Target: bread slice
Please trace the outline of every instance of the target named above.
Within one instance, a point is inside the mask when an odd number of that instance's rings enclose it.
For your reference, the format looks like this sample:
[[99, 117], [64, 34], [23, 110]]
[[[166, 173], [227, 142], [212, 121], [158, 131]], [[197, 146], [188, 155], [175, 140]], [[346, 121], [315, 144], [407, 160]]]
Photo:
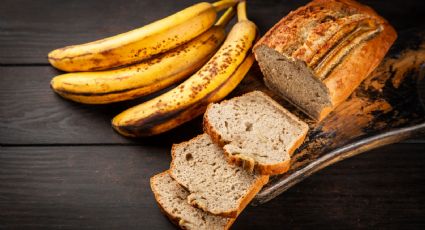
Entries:
[[215, 216], [189, 205], [187, 201], [188, 192], [169, 176], [168, 170], [152, 177], [150, 181], [151, 188], [155, 196], [155, 198], [161, 209], [169, 218], [174, 223], [183, 229], [203, 229], [207, 230], [212, 229], [229, 229], [235, 219]]
[[206, 134], [202, 134], [188, 141], [173, 146], [172, 151], [172, 160], [170, 168], [170, 174], [177, 182], [188, 190], [191, 194], [187, 197], [190, 204], [207, 212], [217, 215], [234, 218], [239, 214], [268, 181], [269, 177], [267, 176], [253, 174], [237, 166], [228, 164], [222, 149], [212, 142], [211, 138]]
[[224, 151], [230, 162], [241, 166], [250, 171], [254, 171], [261, 174], [268, 175], [280, 174], [285, 172], [289, 169], [290, 163], [290, 157], [296, 148], [302, 144], [308, 131], [308, 125], [285, 109], [271, 98], [265, 94], [259, 91], [254, 91], [218, 104], [210, 104], [207, 109], [204, 116], [204, 131], [209, 134], [214, 142], [223, 147]]
[[351, 0], [314, 0], [305, 6], [291, 12], [266, 33], [256, 44], [253, 49], [255, 56], [264, 75], [265, 82], [268, 87], [298, 107], [308, 115], [317, 120], [321, 120], [325, 117], [338, 105], [345, 100], [378, 65], [398, 35], [388, 22], [370, 8]]

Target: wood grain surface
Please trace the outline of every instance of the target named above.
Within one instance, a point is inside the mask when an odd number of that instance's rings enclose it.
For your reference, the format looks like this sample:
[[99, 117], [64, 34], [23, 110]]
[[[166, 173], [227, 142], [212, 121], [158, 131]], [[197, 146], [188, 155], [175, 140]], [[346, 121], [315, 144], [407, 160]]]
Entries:
[[[20, 0], [2, 0], [2, 7], [0, 7], [0, 64], [47, 64], [47, 53], [56, 48], [91, 41], [124, 32], [137, 28], [148, 23], [166, 16], [194, 3], [194, 0], [166, 0], [162, 1], [148, 0], [129, 0], [117, 2], [113, 0], [90, 0], [86, 1], [76, 0], [59, 1], [55, 0], [40, 0], [36, 1]], [[425, 16], [422, 9], [425, 9], [425, 1], [415, 0], [394, 1], [364, 0], [362, 2], [371, 6], [386, 18], [398, 29], [413, 27], [424, 22]], [[258, 26], [262, 34], [283, 16], [292, 10], [308, 2], [307, 0], [248, 0], [248, 15]]]
[[114, 131], [111, 126], [111, 119], [120, 112], [149, 98], [149, 96], [136, 101], [107, 105], [84, 105], [65, 100], [55, 94], [49, 87], [50, 79], [59, 72], [51, 67], [29, 66], [16, 67], [4, 66], [0, 68], [0, 144], [9, 145], [86, 144], [145, 144], [164, 143], [169, 147], [172, 143], [185, 140], [197, 133], [201, 133], [201, 120], [197, 120], [164, 135], [136, 140], [126, 139]]
[[[50, 50], [64, 46], [90, 41], [133, 29], [177, 11], [196, 2], [192, 0], [130, 0], [124, 1], [100, 0], [69, 0], [65, 1], [49, 0], [2, 0], [0, 8], [0, 229], [171, 229], [175, 228], [159, 211], [149, 188], [149, 177], [168, 168], [170, 159], [170, 144], [188, 139], [201, 132], [201, 119], [197, 119], [170, 132], [156, 137], [139, 139], [126, 139], [115, 133], [110, 126], [110, 118], [124, 109], [148, 99], [149, 97], [130, 102], [99, 106], [82, 105], [64, 100], [53, 93], [49, 86], [50, 79], [60, 72], [49, 66], [46, 57]], [[412, 140], [378, 149], [336, 164], [308, 178], [272, 201], [257, 207], [248, 207], [235, 222], [233, 229], [360, 229], [425, 229], [425, 135]], [[361, 0], [364, 4], [369, 4], [392, 23], [399, 31], [414, 27], [422, 27], [425, 20], [425, 1], [413, 0], [397, 1]], [[263, 33], [287, 13], [309, 1], [273, 0], [248, 0], [248, 14]], [[245, 88], [251, 83], [248, 79], [243, 82]]]
[[[84, 105], [65, 100], [55, 94], [50, 88], [49, 83], [51, 79], [59, 71], [47, 66], [24, 66], [20, 67], [4, 66], [0, 68], [0, 145], [26, 145], [103, 144], [130, 144], [134, 145], [155, 144], [161, 143], [168, 147], [175, 143], [186, 140], [202, 132], [201, 118], [196, 119], [176, 129], [164, 134], [150, 138], [128, 139], [121, 136], [112, 129], [110, 123], [112, 118], [122, 111], [151, 97], [147, 97], [128, 102], [105, 105]], [[235, 92], [241, 93], [256, 87], [251, 79], [246, 78]], [[259, 84], [261, 72], [255, 66], [249, 74], [258, 79], [255, 84]], [[408, 141], [414, 143], [425, 143], [425, 135]]]
[[[77, 229], [173, 229], [173, 227], [161, 213], [157, 207], [149, 187], [149, 177], [169, 167], [170, 155], [157, 147], [126, 146], [90, 147], [73, 146], [69, 147], [2, 147], [0, 157], [0, 228]], [[241, 215], [234, 225], [234, 229], [279, 229], [283, 227], [291, 229], [327, 228], [336, 229], [371, 228], [400, 228], [404, 229], [425, 227], [424, 213], [425, 209], [425, 186], [423, 182], [425, 175], [425, 144], [400, 144], [385, 147], [337, 164], [311, 177], [272, 201], [257, 207], [248, 207]]]

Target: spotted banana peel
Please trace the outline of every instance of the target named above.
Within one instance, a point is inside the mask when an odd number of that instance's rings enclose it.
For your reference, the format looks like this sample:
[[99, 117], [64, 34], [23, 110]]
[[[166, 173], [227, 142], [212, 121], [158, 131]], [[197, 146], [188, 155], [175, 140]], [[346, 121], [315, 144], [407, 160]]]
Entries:
[[133, 99], [139, 97], [153, 93], [183, 80], [201, 68], [211, 57], [217, 50], [223, 42], [226, 36], [225, 27], [235, 14], [235, 10], [232, 6], [222, 15], [215, 25], [201, 35], [186, 43], [176, 48], [158, 56], [134, 65], [118, 69], [113, 70], [90, 72], [81, 72], [62, 74], [52, 79], [51, 86], [54, 91], [63, 97], [78, 102], [88, 104], [104, 104]]
[[232, 28], [223, 44], [214, 56], [197, 72], [185, 81], [175, 88], [159, 96], [127, 110], [116, 116], [112, 121], [112, 125], [114, 129], [123, 135], [134, 137], [155, 135], [169, 130], [186, 122], [203, 113], [208, 103], [219, 101], [231, 92], [241, 81], [253, 63], [253, 58], [251, 54], [251, 49], [256, 38], [257, 33], [257, 29], [254, 23], [248, 20], [246, 16], [246, 3], [241, 1], [238, 5], [238, 21]]
[[218, 11], [232, 6], [236, 4], [237, 0], [222, 0], [211, 4], [206, 2], [199, 3], [182, 10], [174, 14], [140, 28], [114, 36], [84, 44], [69, 46], [52, 51], [48, 55], [49, 62], [58, 69], [69, 72], [103, 70], [130, 64], [148, 59], [157, 54], [163, 53], [169, 50], [177, 47], [189, 41], [203, 33], [213, 25], [216, 19]]

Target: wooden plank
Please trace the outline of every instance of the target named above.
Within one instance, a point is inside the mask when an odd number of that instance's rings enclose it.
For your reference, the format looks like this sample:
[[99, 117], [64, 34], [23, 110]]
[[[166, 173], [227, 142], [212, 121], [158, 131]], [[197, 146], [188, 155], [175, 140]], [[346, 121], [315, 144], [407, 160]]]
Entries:
[[[112, 0], [98, 1], [92, 0], [83, 2], [76, 0], [61, 1], [51, 0], [30, 1], [26, 0], [3, 0], [0, 10], [0, 64], [29, 64], [34, 63], [47, 64], [46, 54], [53, 49], [73, 44], [78, 44], [91, 41], [124, 32], [139, 27], [157, 19], [164, 17], [197, 2], [193, 0], [166, 0], [162, 1], [152, 0], [141, 1], [135, 0], [123, 1], [119, 3]], [[390, 21], [398, 30], [410, 27], [421, 26], [425, 18], [423, 11], [425, 7], [425, 1], [408, 0], [402, 1], [393, 0], [387, 1], [362, 0], [362, 2], [371, 6]], [[269, 1], [251, 0], [248, 3], [248, 12], [251, 19], [256, 22], [262, 34], [284, 15], [309, 1], [273, 0]]]
[[129, 147], [116, 147], [32, 147], [0, 148], [0, 166], [0, 228], [12, 227], [27, 228], [74, 228], [90, 228], [127, 229], [127, 227], [152, 229], [156, 227], [163, 229], [173, 229], [157, 208], [149, 186], [149, 177], [169, 167], [170, 154], [162, 149], [135, 146]]
[[258, 207], [250, 207], [242, 213], [235, 225], [235, 229], [244, 229], [243, 226], [250, 226], [245, 229], [261, 229], [264, 224], [268, 225], [263, 229], [279, 229], [283, 228], [292, 229], [423, 229], [425, 225], [425, 204], [423, 178], [425, 178], [425, 145], [396, 144], [372, 151], [338, 163], [314, 175], [267, 203]]
[[1, 33], [0, 52], [2, 55], [0, 63], [48, 63], [46, 58], [49, 51], [66, 45], [82, 43], [102, 38], [133, 29], [159, 18], [165, 17], [180, 8], [194, 3], [188, 0], [182, 1], [176, 1], [168, 0], [166, 4], [161, 1], [139, 1], [135, 0], [125, 1], [118, 3], [112, 0], [108, 1], [81, 1], [75, 0], [59, 2], [54, 0], [33, 1], [19, 0], [17, 1], [11, 0], [2, 2], [4, 4], [0, 10], [0, 23]]
[[49, 84], [51, 78], [59, 72], [49, 67], [0, 67], [0, 144], [7, 145], [58, 144], [148, 144], [167, 145], [189, 139], [202, 131], [200, 118], [184, 125], [168, 133], [151, 138], [136, 140], [126, 139], [115, 132], [111, 127], [110, 122], [112, 118], [120, 112], [147, 99], [148, 97], [139, 100], [116, 104], [95, 106], [79, 104], [65, 100], [58, 96], [50, 89]]
[[[202, 132], [201, 117], [167, 133], [155, 137], [132, 140], [122, 137], [111, 128], [110, 121], [114, 116], [125, 109], [142, 101], [147, 98], [129, 102], [98, 106], [77, 104], [63, 99], [55, 94], [49, 87], [49, 80], [59, 72], [49, 67], [0, 67], [0, 122], [0, 144], [7, 145], [61, 144], [150, 144], [168, 146], [174, 143], [189, 139]], [[425, 134], [411, 141], [415, 142], [425, 142]], [[244, 83], [241, 88], [245, 88]]]
[[[81, 229], [173, 229], [172, 225], [162, 215], [157, 207], [149, 187], [149, 177], [169, 167], [170, 157], [168, 151], [155, 147], [125, 146], [74, 146], [72, 147], [0, 147], [0, 228]], [[233, 229], [279, 229], [283, 227], [291, 229], [330, 228], [334, 229], [369, 228], [388, 228], [419, 229], [425, 227], [425, 185], [423, 181], [425, 174], [425, 144], [396, 144], [349, 159], [326, 169], [299, 184], [274, 200], [259, 207], [248, 207], [236, 222]]]

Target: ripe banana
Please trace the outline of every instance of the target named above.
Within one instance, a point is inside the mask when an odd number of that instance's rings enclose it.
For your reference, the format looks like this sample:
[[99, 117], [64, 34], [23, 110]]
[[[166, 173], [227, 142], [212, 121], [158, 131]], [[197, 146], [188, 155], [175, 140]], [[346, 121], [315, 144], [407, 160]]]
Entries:
[[[171, 111], [167, 113], [163, 113], [148, 123], [138, 129], [138, 134], [134, 135], [133, 136], [133, 132], [130, 136], [127, 131], [121, 133], [120, 129], [115, 127], [117, 131], [123, 135], [136, 137], [137, 136], [150, 136], [162, 133], [172, 129], [204, 113], [209, 103], [220, 101], [226, 97], [230, 92], [232, 92], [243, 79], [253, 64], [255, 59], [253, 54], [249, 54], [249, 55], [232, 75], [225, 82], [203, 98], [196, 103], [189, 107], [179, 110]], [[128, 129], [132, 127], [126, 127]]]
[[227, 10], [214, 26], [196, 38], [185, 44], [158, 56], [138, 64], [114, 70], [94, 72], [85, 72], [69, 73], [58, 76], [52, 79], [51, 84], [52, 89], [60, 95], [66, 98], [77, 102], [89, 104], [104, 104], [132, 99], [152, 93], [169, 86], [185, 78], [202, 67], [215, 52], [225, 39], [226, 33], [224, 28], [234, 15], [234, 7]]
[[[230, 92], [235, 86], [235, 84], [226, 85], [226, 82], [234, 76], [247, 71], [246, 67], [249, 64], [243, 63], [245, 59], [249, 61], [246, 57], [250, 54], [250, 50], [256, 38], [256, 25], [246, 18], [245, 2], [238, 3], [238, 22], [234, 25], [224, 43], [213, 57], [197, 72], [185, 81], [175, 88], [153, 99], [131, 108], [116, 116], [112, 121], [113, 127], [121, 134], [127, 136], [145, 136], [158, 134], [171, 129], [193, 118], [203, 112], [205, 103], [219, 100]], [[211, 96], [220, 91], [219, 96]], [[244, 74], [242, 76], [239, 81], [243, 78]]]
[[84, 44], [65, 47], [53, 51], [48, 54], [49, 62], [55, 67], [61, 70], [70, 72], [85, 71], [102, 70], [125, 65], [148, 59], [154, 55], [168, 51], [189, 41], [201, 34], [211, 27], [215, 22], [218, 11], [236, 4], [236, 0], [223, 0], [212, 4], [205, 2], [196, 4], [163, 19], [156, 21], [141, 28], [111, 37]]

